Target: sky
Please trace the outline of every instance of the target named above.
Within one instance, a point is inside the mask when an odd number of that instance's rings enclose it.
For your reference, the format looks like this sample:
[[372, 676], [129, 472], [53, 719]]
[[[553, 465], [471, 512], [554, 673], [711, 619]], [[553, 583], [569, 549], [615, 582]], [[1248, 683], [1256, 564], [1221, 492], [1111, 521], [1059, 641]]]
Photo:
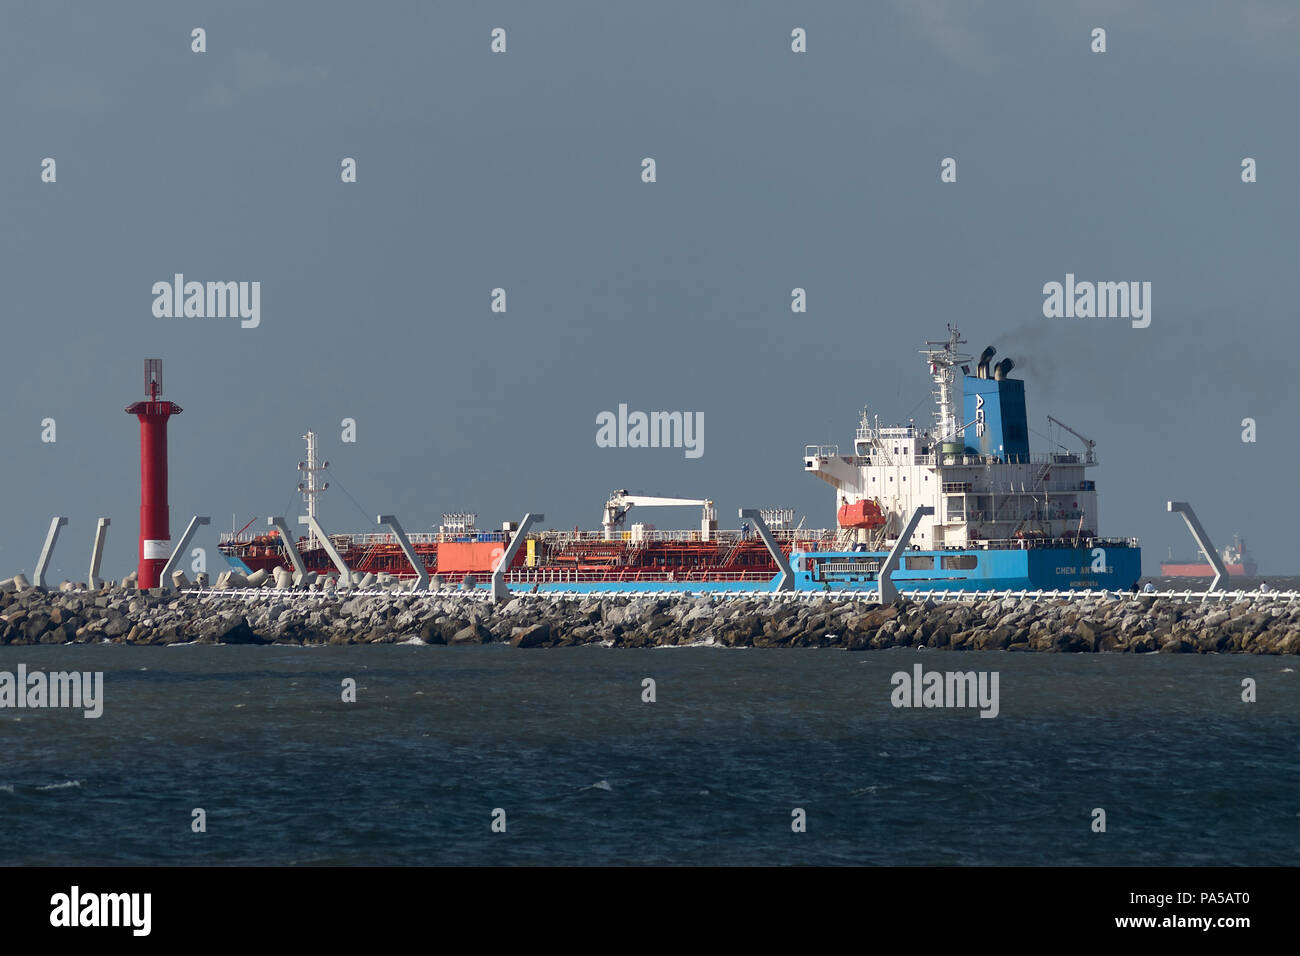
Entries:
[[[1219, 547], [1240, 532], [1266, 574], [1300, 574], [1291, 501], [1300, 458], [1296, 421], [1300, 228], [1299, 9], [1294, 3], [632, 2], [324, 3], [25, 4], [0, 11], [0, 278], [4, 286], [0, 387], [0, 576], [33, 570], [51, 515], [67, 515], [50, 576], [85, 581], [96, 517], [111, 517], [103, 575], [118, 579], [135, 566], [139, 500], [138, 423], [123, 410], [142, 396], [143, 358], [163, 358], [165, 396], [185, 409], [169, 426], [172, 538], [194, 513], [213, 518], [194, 540], [218, 571], [217, 532], [301, 510], [296, 469], [310, 427], [331, 467], [319, 514], [327, 531], [372, 531], [378, 513], [396, 513], [408, 531], [429, 531], [447, 510], [477, 511], [481, 528], [542, 511], [549, 526], [595, 528], [612, 489], [716, 500], [722, 527], [738, 527], [737, 508], [789, 506], [812, 527], [834, 526], [834, 491], [801, 468], [805, 443], [849, 446], [863, 406], [887, 422], [930, 421], [930, 380], [917, 349], [956, 323], [975, 352], [992, 343], [1025, 381], [1033, 451], [1048, 451], [1048, 413], [1097, 441], [1100, 534], [1141, 538], [1146, 572], [1193, 543], [1166, 500], [1189, 500]], [[703, 415], [703, 450], [598, 447], [596, 417], [620, 406]], [[181, 272], [187, 281], [260, 282], [258, 326], [230, 318], [156, 317], [152, 288]], [[1076, 280], [1151, 282], [1151, 320], [1045, 317], [1043, 286]], [[661, 527], [698, 527], [697, 508], [639, 515]], [[807, 312], [792, 312], [792, 289], [805, 289]], [[943, 159], [956, 160], [956, 182], [940, 181]], [[356, 160], [356, 182], [342, 182], [343, 158]], [[794, 29], [806, 30], [806, 53], [791, 50]], [[1094, 28], [1105, 29], [1106, 52], [1092, 52]], [[1256, 182], [1242, 182], [1243, 159], [1255, 160]]]

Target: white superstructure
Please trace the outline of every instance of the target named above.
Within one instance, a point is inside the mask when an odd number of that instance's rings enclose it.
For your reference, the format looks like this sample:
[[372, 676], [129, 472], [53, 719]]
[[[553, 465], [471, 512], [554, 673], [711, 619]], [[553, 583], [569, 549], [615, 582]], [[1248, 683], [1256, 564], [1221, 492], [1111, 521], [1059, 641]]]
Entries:
[[[999, 363], [995, 373], [989, 369], [992, 348], [982, 354], [976, 375], [969, 375], [970, 356], [960, 353], [961, 334], [951, 326], [947, 342], [929, 342], [924, 353], [933, 382], [936, 407], [933, 427], [927, 430], [913, 424], [883, 428], [864, 408], [850, 455], [841, 455], [838, 446], [806, 446], [803, 467], [835, 488], [837, 509], [866, 500], [876, 503], [885, 520], [883, 528], [841, 527], [843, 544], [865, 544], [874, 549], [893, 541], [917, 506], [933, 507], [933, 515], [923, 519], [910, 540], [919, 549], [1002, 547], [1094, 537], [1099, 526], [1095, 485], [1084, 476], [1087, 468], [1097, 464], [1090, 444], [1083, 455], [1066, 450], [1045, 454], [1029, 454], [1026, 435], [1022, 453], [980, 452], [977, 443], [985, 434], [985, 415], [991, 423], [1005, 420], [1024, 430], [1022, 384], [1004, 378], [1012, 363]], [[1019, 411], [1012, 394], [1006, 408], [986, 407], [986, 397], [997, 403], [1004, 385], [1019, 395]], [[966, 403], [963, 382], [969, 377], [981, 390]], [[961, 421], [968, 404], [971, 420]]]

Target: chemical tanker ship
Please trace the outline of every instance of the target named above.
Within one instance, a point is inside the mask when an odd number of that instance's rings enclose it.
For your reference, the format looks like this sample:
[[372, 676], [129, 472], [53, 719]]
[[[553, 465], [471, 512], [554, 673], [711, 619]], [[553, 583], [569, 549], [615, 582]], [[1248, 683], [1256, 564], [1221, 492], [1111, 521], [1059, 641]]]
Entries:
[[[1085, 471], [1097, 464], [1093, 443], [1062, 424], [1084, 444], [1084, 450], [1030, 454], [1024, 382], [1007, 376], [1015, 364], [1008, 358], [992, 365], [993, 348], [985, 349], [978, 362], [958, 350], [965, 342], [951, 325], [947, 341], [927, 342], [924, 354], [936, 403], [933, 426], [881, 426], [864, 409], [849, 453], [836, 446], [811, 445], [804, 448], [803, 469], [834, 488], [836, 528], [806, 530], [789, 509], [763, 509], [761, 519], [736, 530], [719, 530], [712, 500], [652, 497], [617, 491], [607, 499], [600, 531], [529, 531], [504, 572], [506, 587], [519, 592], [649, 592], [777, 590], [789, 568], [788, 588], [820, 591], [875, 591], [884, 562], [918, 507], [931, 509], [915, 526], [892, 581], [901, 589], [971, 590], [1010, 589], [1126, 589], [1142, 575], [1137, 539], [1099, 537], [1096, 487]], [[479, 531], [473, 513], [448, 513], [437, 532], [409, 535], [413, 549], [437, 587], [470, 587], [485, 582], [501, 561], [518, 530], [509, 522], [499, 531]], [[413, 577], [413, 571], [393, 534], [329, 534], [329, 543], [351, 572]], [[240, 533], [222, 534], [220, 548], [232, 566], [245, 571], [291, 566], [287, 552], [277, 535]], [[699, 530], [662, 531], [645, 522], [627, 523], [629, 512], [657, 506], [699, 506], [703, 510]], [[338, 573], [325, 545], [310, 534], [296, 543], [305, 567], [316, 574]], [[308, 459], [299, 465], [306, 479], [300, 487], [312, 516], [321, 487], [313, 434], [308, 433]]]

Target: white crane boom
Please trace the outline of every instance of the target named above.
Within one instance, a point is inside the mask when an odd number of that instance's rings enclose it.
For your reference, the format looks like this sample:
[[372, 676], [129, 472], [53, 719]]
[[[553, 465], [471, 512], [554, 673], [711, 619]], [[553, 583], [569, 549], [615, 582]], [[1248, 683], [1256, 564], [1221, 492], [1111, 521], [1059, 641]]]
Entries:
[[640, 495], [632, 495], [625, 489], [613, 492], [604, 507], [602, 526], [606, 537], [612, 537], [615, 529], [622, 525], [628, 511], [635, 506], [687, 506], [698, 505], [703, 507], [702, 528], [702, 540], [709, 540], [711, 531], [716, 530], [716, 513], [713, 500]]
[[1064, 423], [1048, 414], [1047, 418], [1049, 422], [1057, 425], [1081, 440], [1085, 444], [1087, 451], [1087, 460], [1090, 464], [1094, 457], [1095, 441], [1088, 438]]
[[679, 506], [702, 505], [706, 503], [708, 499], [697, 499], [651, 496], [627, 496], [622, 499], [625, 506]]

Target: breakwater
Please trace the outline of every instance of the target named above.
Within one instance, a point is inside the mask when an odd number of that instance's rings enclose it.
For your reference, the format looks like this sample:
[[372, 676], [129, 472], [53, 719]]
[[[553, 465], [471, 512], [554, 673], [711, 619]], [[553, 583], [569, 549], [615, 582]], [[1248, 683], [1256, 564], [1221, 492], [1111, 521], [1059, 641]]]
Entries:
[[1195, 602], [1168, 595], [1093, 594], [1073, 597], [967, 596], [962, 601], [915, 599], [883, 606], [866, 599], [776, 596], [589, 596], [559, 600], [542, 596], [520, 596], [494, 606], [483, 593], [341, 592], [213, 591], [184, 593], [116, 588], [48, 591], [30, 587], [0, 591], [0, 645], [114, 642], [141, 645], [185, 643], [365, 644], [410, 641], [450, 645], [501, 642], [524, 648], [601, 644], [617, 647], [708, 645], [732, 647], [821, 647], [857, 650], [897, 647], [1063, 652], [1300, 654], [1300, 602], [1265, 593]]

